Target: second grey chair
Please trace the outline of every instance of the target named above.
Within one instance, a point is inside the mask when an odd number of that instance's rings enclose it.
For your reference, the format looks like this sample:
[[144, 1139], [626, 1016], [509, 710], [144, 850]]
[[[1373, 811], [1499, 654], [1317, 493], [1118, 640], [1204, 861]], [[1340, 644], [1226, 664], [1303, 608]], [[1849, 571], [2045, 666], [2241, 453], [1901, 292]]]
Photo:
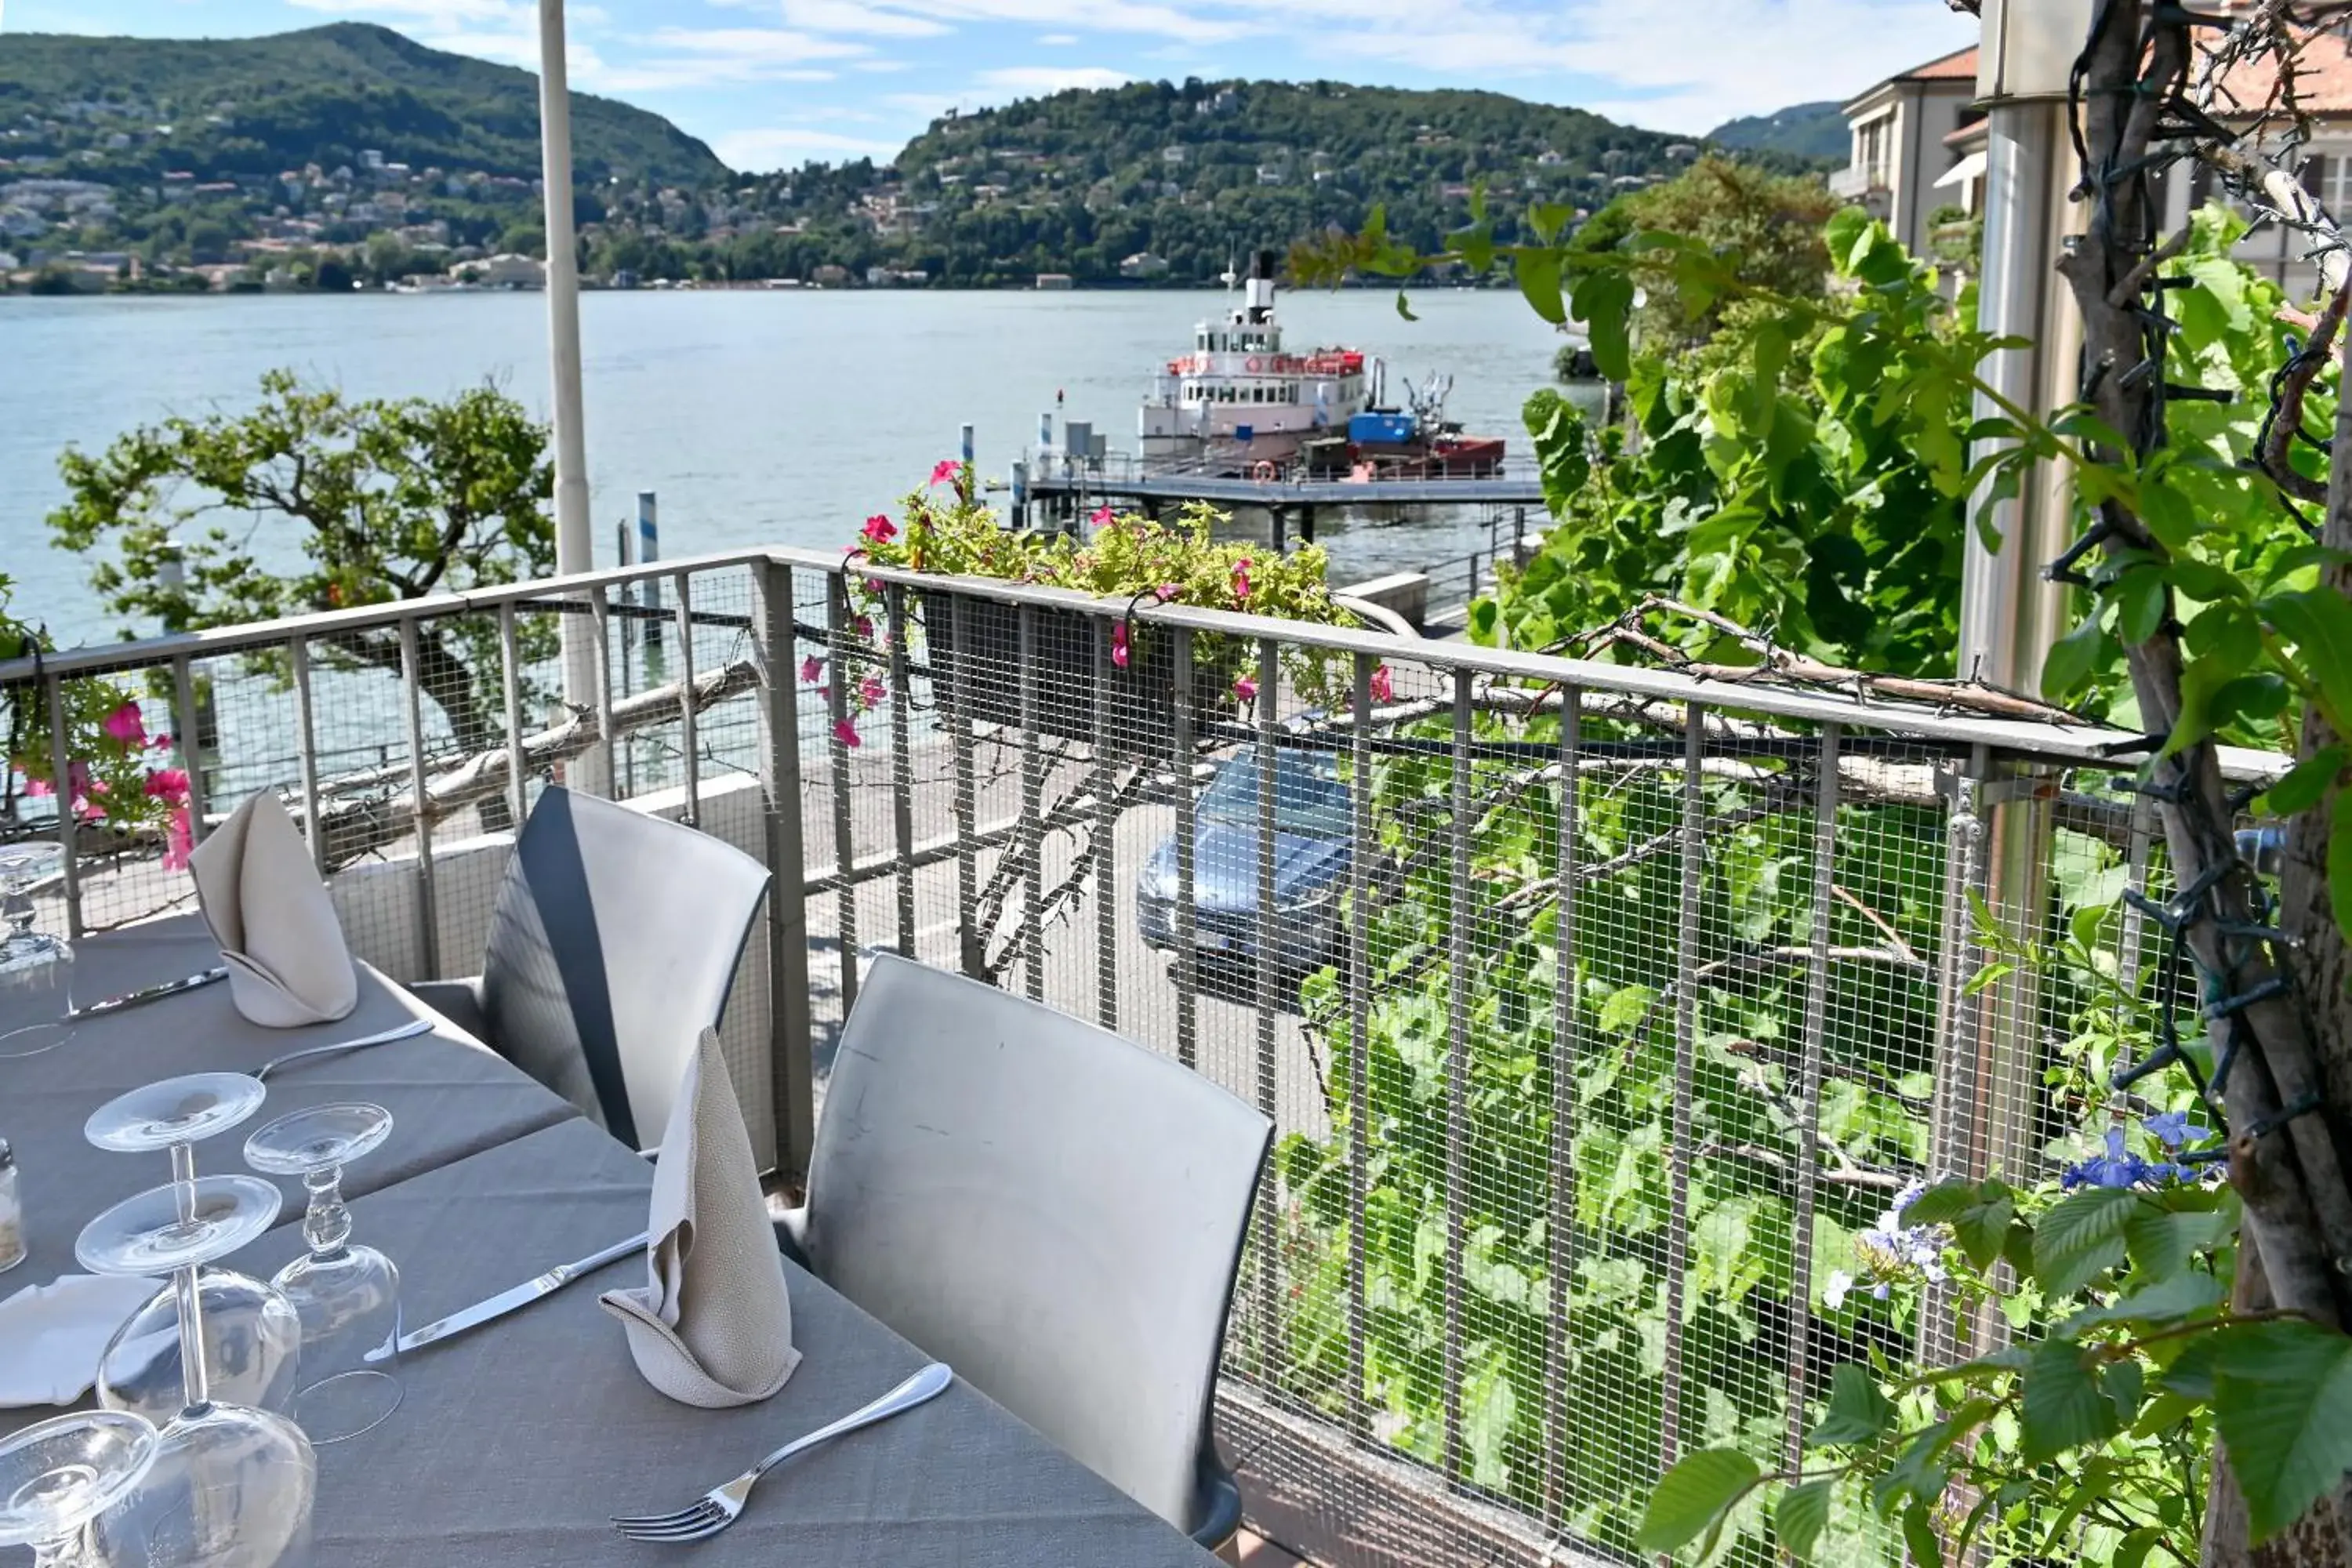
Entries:
[[841, 1037], [808, 1172], [809, 1205], [788, 1225], [813, 1271], [1148, 1508], [1213, 1548], [1224, 1544], [1239, 1524], [1239, 1498], [1210, 1440], [1212, 1400], [1231, 1292], [1272, 1129], [1265, 1116], [1175, 1061], [1069, 1016], [943, 971], [884, 955], [874, 960]]
[[551, 786], [540, 796], [517, 842], [492, 916], [482, 974], [467, 980], [419, 984], [417, 994], [635, 1149], [661, 1138], [683, 1072], [704, 1029], [719, 1023], [740, 959], [772, 879], [761, 863], [708, 834], [604, 800]]

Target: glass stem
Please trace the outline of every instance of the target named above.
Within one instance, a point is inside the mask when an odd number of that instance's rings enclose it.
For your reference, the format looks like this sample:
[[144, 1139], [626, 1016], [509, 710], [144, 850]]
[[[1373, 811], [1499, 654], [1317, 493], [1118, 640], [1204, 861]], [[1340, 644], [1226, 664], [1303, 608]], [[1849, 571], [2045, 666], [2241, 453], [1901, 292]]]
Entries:
[[305, 1239], [315, 1257], [326, 1258], [340, 1254], [352, 1227], [350, 1212], [340, 1190], [340, 1164], [305, 1173], [304, 1181], [310, 1198], [303, 1226]]
[[177, 1300], [181, 1353], [183, 1358], [184, 1410], [184, 1415], [200, 1415], [209, 1408], [208, 1373], [205, 1356], [198, 1284], [198, 1266], [191, 1265], [174, 1272], [174, 1285]]
[[84, 1526], [68, 1537], [56, 1540], [32, 1542], [33, 1568], [66, 1568], [86, 1560], [83, 1549], [87, 1542], [88, 1527]]
[[176, 1188], [179, 1216], [183, 1224], [192, 1223], [194, 1219], [195, 1177], [192, 1143], [181, 1142], [171, 1146], [170, 1152], [173, 1183]]

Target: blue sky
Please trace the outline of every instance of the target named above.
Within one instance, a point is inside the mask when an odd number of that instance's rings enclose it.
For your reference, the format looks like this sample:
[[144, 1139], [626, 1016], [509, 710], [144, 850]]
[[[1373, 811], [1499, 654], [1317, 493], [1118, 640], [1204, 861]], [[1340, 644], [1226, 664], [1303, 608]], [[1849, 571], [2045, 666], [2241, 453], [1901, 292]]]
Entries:
[[[1655, 129], [1699, 133], [1729, 118], [1804, 100], [1851, 97], [1882, 77], [1973, 41], [1975, 25], [1937, 0], [575, 0], [568, 6], [572, 85], [651, 108], [709, 142], [735, 168], [758, 170], [868, 154], [886, 159], [944, 109], [997, 103], [1064, 88], [1184, 76], [1330, 79], [1414, 87], [1475, 87], [1585, 108]], [[381, 22], [437, 47], [529, 67], [537, 61], [535, 0], [0, 0], [0, 50], [11, 30], [186, 36], [248, 36], [351, 18]]]

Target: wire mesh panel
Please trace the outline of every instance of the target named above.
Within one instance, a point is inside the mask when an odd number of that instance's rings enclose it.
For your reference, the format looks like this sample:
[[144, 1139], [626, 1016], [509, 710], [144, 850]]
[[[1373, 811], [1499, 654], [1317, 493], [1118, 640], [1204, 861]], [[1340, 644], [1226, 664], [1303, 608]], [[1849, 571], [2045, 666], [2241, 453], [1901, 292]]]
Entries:
[[[2168, 883], [2151, 809], [2063, 747], [2030, 756], [2007, 731], [1855, 705], [1795, 714], [1740, 686], [1666, 681], [1408, 639], [1293, 636], [1273, 624], [903, 575], [781, 552], [757, 561], [653, 570], [124, 661], [121, 669], [9, 674], [10, 771], [0, 834], [60, 833], [52, 777], [85, 809], [53, 910], [92, 929], [187, 906], [184, 844], [259, 789], [278, 792], [310, 835], [357, 951], [399, 976], [466, 972], [477, 960], [516, 823], [548, 783], [592, 785], [736, 843], [776, 871], [768, 930], [748, 952], [726, 1038], [758, 1139], [796, 1171], [866, 954], [887, 950], [1037, 998], [1191, 1066], [1273, 1119], [1276, 1146], [1238, 1273], [1218, 1419], [1261, 1526], [1346, 1563], [1628, 1561], [1647, 1491], [1677, 1455], [1722, 1445], [1787, 1463], [1840, 1365], [1877, 1356], [1900, 1366], [1981, 1352], [2013, 1331], [1997, 1317], [1961, 1321], [1898, 1210], [1908, 1187], [1946, 1174], [2034, 1176], [2078, 1154], [2084, 1100], [2162, 1038], [2165, 1001], [2194, 1004], [2157, 905]], [[129, 704], [142, 756], [185, 770], [184, 824], [90, 818], [58, 717]], [[1771, 1562], [1769, 1521], [1735, 1518], [1729, 1560]], [[560, 647], [585, 637], [602, 684], [566, 692]]]

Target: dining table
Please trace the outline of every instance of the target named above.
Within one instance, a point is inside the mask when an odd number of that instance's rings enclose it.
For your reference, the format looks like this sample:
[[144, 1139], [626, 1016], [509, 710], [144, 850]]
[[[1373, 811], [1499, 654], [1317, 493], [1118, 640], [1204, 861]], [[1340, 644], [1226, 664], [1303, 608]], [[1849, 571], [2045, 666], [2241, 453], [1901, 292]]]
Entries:
[[[690, 1407], [657, 1393], [635, 1370], [621, 1325], [596, 1297], [647, 1281], [640, 1250], [505, 1316], [397, 1358], [402, 1403], [387, 1421], [352, 1438], [320, 1445], [310, 1563], [368, 1568], [459, 1563], [525, 1568], [593, 1563], [791, 1564], [793, 1568], [1026, 1568], [1055, 1563], [1206, 1568], [1213, 1556], [961, 1379], [929, 1403], [797, 1457], [762, 1480], [732, 1528], [693, 1545], [635, 1542], [617, 1534], [610, 1515], [678, 1510], [785, 1441], [825, 1425], [898, 1384], [930, 1358], [822, 1281], [785, 1260], [798, 1365], [777, 1394], [730, 1409]], [[296, 1029], [259, 1029], [234, 1012], [226, 984], [207, 985], [88, 1019], [54, 1050], [0, 1061], [0, 1132], [18, 1152], [30, 1255], [0, 1280], [0, 1298], [73, 1270], [73, 1237], [102, 1207], [169, 1179], [165, 1156], [101, 1152], [81, 1136], [89, 1113], [121, 1091], [184, 1072], [251, 1070], [283, 1053], [422, 1018], [433, 1026], [413, 1037], [293, 1064], [268, 1079], [268, 1099], [248, 1125], [195, 1147], [198, 1172], [241, 1170], [243, 1135], [284, 1110], [356, 1099], [392, 1111], [391, 1139], [343, 1172], [354, 1240], [382, 1249], [400, 1269], [402, 1312], [414, 1328], [644, 1230], [655, 1173], [648, 1162], [386, 977], [362, 965], [360, 1008], [337, 1023]], [[77, 943], [76, 996], [123, 994], [218, 963], [202, 922], [183, 918], [103, 934]], [[303, 1250], [298, 1184], [274, 1228], [223, 1264], [265, 1279]], [[47, 1406], [0, 1410], [0, 1435], [58, 1412]], [[0, 1033], [31, 1021], [0, 988]]]

